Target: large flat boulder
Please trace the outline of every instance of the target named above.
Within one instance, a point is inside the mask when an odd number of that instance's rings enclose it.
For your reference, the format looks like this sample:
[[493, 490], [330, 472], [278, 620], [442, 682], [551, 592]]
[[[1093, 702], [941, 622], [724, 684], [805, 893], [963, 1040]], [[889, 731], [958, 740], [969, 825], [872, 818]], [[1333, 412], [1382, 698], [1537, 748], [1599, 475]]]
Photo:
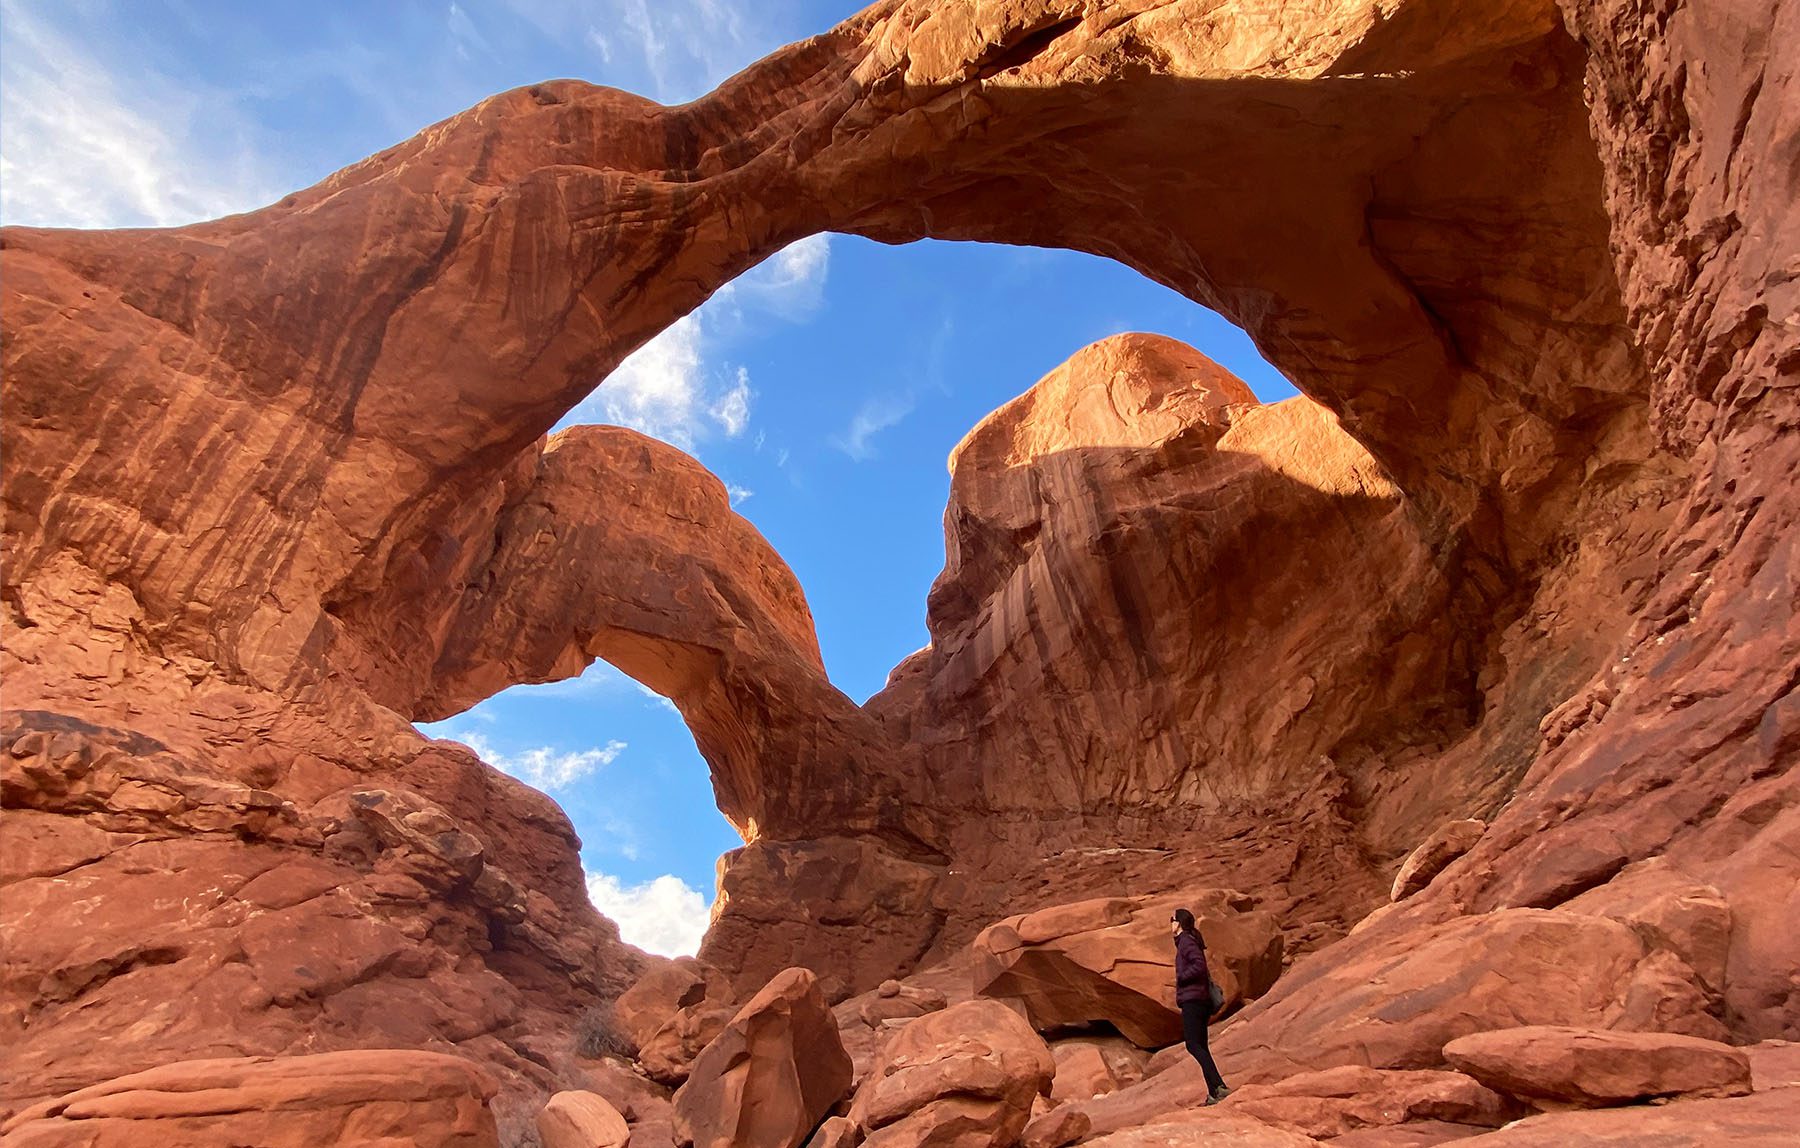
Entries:
[[1655, 948], [1624, 922], [1583, 913], [1520, 908], [1455, 918], [1434, 925], [1353, 936], [1328, 954], [1289, 971], [1271, 995], [1214, 1035], [1213, 1050], [1227, 1079], [1234, 1084], [1270, 1082], [1304, 1071], [1350, 1064], [1399, 1069], [1445, 1068], [1444, 1046], [1462, 1036], [1520, 1024], [1571, 1025], [1629, 1031], [1657, 1027], [1715, 1031], [1715, 1002], [1698, 975], [1671, 951]]
[[1534, 1101], [1594, 1107], [1636, 1103], [1655, 1098], [1737, 1096], [1752, 1090], [1751, 1061], [1742, 1050], [1712, 1041], [1670, 1033], [1601, 1031], [1565, 1026], [1525, 1026], [1468, 1035], [1445, 1045], [1444, 1058], [1454, 1067], [1498, 1091]]
[[1226, 994], [1226, 1010], [1266, 992], [1281, 972], [1282, 937], [1272, 914], [1247, 910], [1248, 899], [1218, 889], [1171, 897], [1103, 898], [1057, 906], [996, 922], [974, 940], [974, 986], [980, 995], [1019, 1002], [1036, 1028], [1045, 1032], [1105, 1022], [1143, 1048], [1159, 1048], [1181, 1039], [1181, 1023], [1174, 989], [1174, 953], [1168, 922], [1173, 909], [1186, 906], [1194, 912], [1207, 945], [1209, 969]]
[[1468, 1126], [1498, 1127], [1522, 1112], [1517, 1105], [1462, 1072], [1385, 1070], [1354, 1066], [1342, 1066], [1317, 1072], [1305, 1073], [1271, 1084], [1242, 1085], [1224, 1101], [1225, 1109], [1318, 1138], [1335, 1138], [1360, 1129], [1387, 1127], [1418, 1121], [1436, 1121]]
[[7, 1148], [142, 1148], [146, 1145], [178, 1144], [188, 1148], [308, 1148], [328, 1144], [381, 1144], [385, 1148], [496, 1148], [499, 1136], [488, 1102], [497, 1088], [490, 1076], [470, 1061], [444, 1054], [410, 1050], [356, 1050], [295, 1057], [251, 1057], [177, 1062], [100, 1083], [27, 1109], [0, 1126]]
[[1469, 1141], [1471, 1148], [1681, 1148], [1790, 1148], [1796, 1142], [1796, 1114], [1800, 1106], [1791, 1088], [1736, 1097], [1685, 1101], [1664, 1105], [1642, 1105], [1592, 1110], [1556, 1112], [1533, 1116]]
[[674, 1094], [675, 1128], [679, 1140], [699, 1148], [798, 1148], [812, 1133], [824, 1117], [850, 1090], [853, 1070], [815, 974], [806, 969], [793, 968], [780, 973], [738, 1011], [718, 1037], [695, 1060], [687, 1082]]

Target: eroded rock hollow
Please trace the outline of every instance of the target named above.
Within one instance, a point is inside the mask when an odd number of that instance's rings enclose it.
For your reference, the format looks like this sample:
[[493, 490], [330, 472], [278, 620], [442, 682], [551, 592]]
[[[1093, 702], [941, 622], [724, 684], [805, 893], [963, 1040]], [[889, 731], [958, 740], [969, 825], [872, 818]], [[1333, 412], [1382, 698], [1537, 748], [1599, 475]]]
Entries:
[[[997, 919], [1083, 899], [1231, 888], [1276, 919], [1294, 964], [1218, 1041], [1227, 1072], [1270, 1081], [1314, 1069], [1442, 1071], [1447, 1041], [1514, 1024], [1664, 1031], [1737, 1043], [1800, 1035], [1800, 699], [1800, 388], [1800, 117], [1795, 4], [1398, 0], [1376, 4], [884, 2], [678, 108], [567, 80], [507, 92], [261, 211], [172, 230], [0, 234], [4, 391], [4, 1106], [8, 1112], [168, 1062], [378, 1048], [454, 1051], [496, 1074], [444, 1096], [540, 1096], [568, 1087], [572, 1018], [636, 981], [645, 963], [586, 902], [572, 828], [550, 800], [413, 728], [516, 683], [569, 677], [601, 657], [675, 701], [711, 766], [720, 806], [748, 842], [721, 865], [720, 902], [702, 954], [744, 1000], [791, 964], [853, 992], [949, 960]], [[931, 641], [860, 708], [829, 685], [798, 582], [693, 459], [615, 427], [545, 432], [627, 354], [761, 258], [815, 232], [1065, 246], [1116, 259], [1237, 321], [1306, 397], [1268, 406], [1191, 348], [1151, 335], [1091, 346], [972, 430], [953, 456], [945, 567], [927, 603]], [[1083, 1115], [1096, 1134], [1144, 1122], [1137, 1101]]]

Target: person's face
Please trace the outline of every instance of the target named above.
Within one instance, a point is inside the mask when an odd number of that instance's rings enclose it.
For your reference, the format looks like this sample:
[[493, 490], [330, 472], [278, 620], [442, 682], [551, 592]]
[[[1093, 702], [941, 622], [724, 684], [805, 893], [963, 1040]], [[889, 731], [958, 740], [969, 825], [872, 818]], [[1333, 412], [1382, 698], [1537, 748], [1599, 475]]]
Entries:
[[1171, 936], [1178, 935], [1181, 929], [1179, 920], [1172, 918], [1170, 922], [1170, 930]]

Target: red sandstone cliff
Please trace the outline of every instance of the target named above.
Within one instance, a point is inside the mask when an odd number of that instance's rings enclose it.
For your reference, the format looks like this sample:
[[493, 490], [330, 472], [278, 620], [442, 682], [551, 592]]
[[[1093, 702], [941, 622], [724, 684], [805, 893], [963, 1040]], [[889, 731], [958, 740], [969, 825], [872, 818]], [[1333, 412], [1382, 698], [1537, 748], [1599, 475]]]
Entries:
[[[677, 109], [566, 81], [503, 94], [263, 211], [169, 232], [3, 232], [4, 540], [8, 1106], [177, 1057], [383, 1045], [457, 1047], [524, 1088], [551, 1088], [569, 1013], [628, 981], [637, 962], [585, 903], [568, 822], [547, 801], [409, 728], [515, 681], [561, 677], [605, 656], [676, 700], [713, 766], [722, 808], [755, 839], [729, 862], [709, 951], [749, 986], [795, 958], [861, 984], [951, 949], [991, 916], [1167, 878], [1254, 888], [1304, 946], [1334, 939], [1375, 901], [1401, 855], [1446, 817], [1484, 814], [1486, 834], [1427, 888], [1291, 971], [1220, 1047], [1266, 1073], [1355, 1047], [1405, 1068], [1443, 1043], [1442, 1016], [1346, 994], [1409, 953], [1392, 993], [1550, 945], [1603, 988], [1592, 1000], [1487, 998], [1471, 1024], [1545, 1013], [1749, 1039], [1800, 1033], [1800, 958], [1790, 938], [1800, 845], [1796, 379], [1800, 374], [1794, 7], [1601, 2], [1247, 6], [884, 3]], [[1091, 349], [975, 430], [959, 452], [929, 647], [861, 710], [825, 682], [799, 588], [693, 463], [620, 432], [575, 432], [541, 447], [544, 430], [628, 352], [756, 260], [816, 230], [1064, 245], [1119, 259], [1237, 320], [1310, 399], [1259, 409], [1184, 348], [1131, 338]], [[1648, 941], [1642, 903], [1664, 895], [1723, 906], [1724, 939]], [[1348, 1019], [1380, 1015], [1383, 1041], [1359, 1043]]]

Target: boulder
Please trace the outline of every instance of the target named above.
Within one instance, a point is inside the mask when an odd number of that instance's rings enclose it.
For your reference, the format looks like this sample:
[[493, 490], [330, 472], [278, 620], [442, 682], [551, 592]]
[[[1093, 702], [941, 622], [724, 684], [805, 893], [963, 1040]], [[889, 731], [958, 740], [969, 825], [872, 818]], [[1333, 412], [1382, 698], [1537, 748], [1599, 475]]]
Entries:
[[688, 1079], [693, 1063], [703, 1050], [724, 1031], [737, 1012], [734, 1008], [704, 1002], [680, 1009], [639, 1048], [637, 1060], [648, 1077], [666, 1086], [676, 1087]]
[[918, 1017], [945, 1007], [947, 1002], [944, 993], [936, 988], [888, 979], [876, 989], [846, 1000], [833, 1008], [846, 1051], [851, 1055], [855, 1068], [855, 1084], [860, 1085], [877, 1062], [883, 1046], [897, 1028]]
[[1752, 1091], [1751, 1063], [1743, 1050], [1712, 1041], [1670, 1033], [1601, 1031], [1565, 1026], [1536, 1025], [1496, 1030], [1464, 1036], [1444, 1046], [1444, 1058], [1454, 1067], [1498, 1091], [1532, 1101], [1598, 1107], [1636, 1103], [1653, 1098], [1738, 1096]]
[[1448, 821], [1436, 830], [1405, 859], [1395, 877], [1390, 897], [1397, 902], [1426, 887], [1437, 874], [1472, 847], [1486, 829], [1486, 822], [1474, 819]]
[[916, 1019], [898, 1031], [885, 1048], [879, 1065], [859, 1088], [848, 1114], [869, 1144], [898, 1146], [931, 1144], [937, 1146], [1007, 1144], [1017, 1138], [1031, 1116], [1034, 1100], [1049, 1091], [1055, 1064], [1047, 1046], [1019, 1014], [999, 1001], [976, 999]]
[[1124, 1084], [1099, 1046], [1090, 1042], [1066, 1041], [1051, 1046], [1056, 1067], [1050, 1095], [1057, 1102], [1089, 1098], [1116, 1090]]
[[1389, 925], [1352, 937], [1290, 972], [1251, 1014], [1214, 1032], [1211, 1045], [1225, 1077], [1234, 1084], [1267, 1083], [1308, 1070], [1352, 1064], [1399, 1069], [1444, 1068], [1444, 1046], [1459, 1037], [1521, 1023], [1630, 1029], [1657, 1015], [1698, 1029], [1718, 1024], [1708, 1011], [1714, 999], [1674, 954], [1663, 951], [1658, 961], [1646, 960], [1654, 952], [1638, 933], [1618, 920], [1558, 910], [1508, 909], [1402, 929]]
[[571, 1090], [556, 1093], [537, 1114], [536, 1125], [543, 1148], [623, 1148], [632, 1135], [624, 1117], [604, 1098], [591, 1092]]
[[729, 1004], [729, 991], [724, 979], [713, 967], [692, 957], [680, 957], [654, 963], [633, 985], [618, 997], [613, 1006], [614, 1021], [637, 1048], [642, 1048], [683, 1009], [690, 1009], [709, 1001], [717, 1007]]
[[1281, 971], [1282, 937], [1272, 914], [1234, 909], [1234, 895], [1215, 890], [1175, 897], [1098, 899], [1058, 906], [997, 922], [974, 939], [974, 984], [979, 995], [1019, 1002], [1040, 1032], [1104, 1022], [1144, 1048], [1159, 1048], [1181, 1039], [1181, 1021], [1174, 994], [1173, 948], [1168, 921], [1174, 907], [1192, 908], [1207, 943], [1209, 970], [1225, 992], [1227, 1010], [1267, 991]]
[[679, 1086], [687, 1077], [694, 1058], [722, 1031], [736, 1011], [726, 979], [714, 967], [688, 956], [656, 963], [613, 1004], [614, 1023], [636, 1049], [636, 1059], [648, 1077], [666, 1086]]
[[394, 1148], [495, 1148], [499, 1136], [488, 1102], [497, 1088], [491, 1078], [472, 1062], [445, 1054], [407, 1050], [355, 1050], [294, 1057], [253, 1057], [177, 1062], [101, 1083], [25, 1110], [0, 1125], [8, 1148], [139, 1148], [144, 1145], [173, 1144], [203, 1148], [256, 1145], [260, 1148], [312, 1148], [321, 1144], [377, 1143]]
[[1225, 1109], [1318, 1138], [1333, 1138], [1364, 1128], [1383, 1127], [1420, 1120], [1438, 1121], [1467, 1126], [1497, 1127], [1520, 1113], [1512, 1103], [1469, 1076], [1457, 1072], [1380, 1070], [1357, 1066], [1342, 1066], [1317, 1072], [1303, 1073], [1272, 1084], [1241, 1085], [1224, 1102]]
[[1087, 1114], [1074, 1107], [1063, 1105], [1054, 1108], [1030, 1120], [1020, 1136], [1020, 1148], [1063, 1148], [1078, 1141], [1091, 1131], [1092, 1123]]
[[823, 1121], [808, 1141], [806, 1148], [855, 1148], [858, 1139], [855, 1125], [845, 1116], [832, 1116]]
[[1736, 1097], [1684, 1101], [1663, 1105], [1641, 1105], [1581, 1111], [1563, 1111], [1531, 1116], [1471, 1141], [1471, 1148], [1733, 1148], [1791, 1148], [1796, 1138], [1796, 1101], [1792, 1090], [1785, 1089]]
[[839, 1039], [837, 1027], [813, 972], [795, 967], [779, 974], [732, 1017], [728, 1025], [694, 1062], [688, 1080], [674, 1095], [675, 1125], [679, 1139], [700, 1148], [798, 1148], [815, 1129], [821, 1120], [851, 1089], [852, 1064]]

